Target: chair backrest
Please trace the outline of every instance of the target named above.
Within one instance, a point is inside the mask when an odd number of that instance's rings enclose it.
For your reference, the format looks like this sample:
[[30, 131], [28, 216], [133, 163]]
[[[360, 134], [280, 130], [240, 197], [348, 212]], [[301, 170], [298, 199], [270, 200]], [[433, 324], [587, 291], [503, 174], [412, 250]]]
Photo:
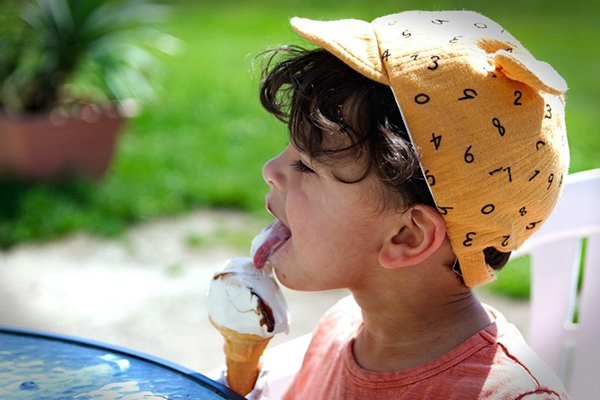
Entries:
[[[557, 374], [574, 400], [596, 399], [600, 390], [600, 376], [598, 364], [600, 360], [600, 169], [569, 175], [565, 180], [564, 192], [548, 220], [523, 246], [518, 252], [530, 254], [532, 271], [529, 345]], [[581, 263], [585, 266], [581, 293], [577, 289]], [[585, 259], [581, 259], [583, 238], [587, 238], [586, 254]], [[573, 322], [577, 312], [578, 322]]]

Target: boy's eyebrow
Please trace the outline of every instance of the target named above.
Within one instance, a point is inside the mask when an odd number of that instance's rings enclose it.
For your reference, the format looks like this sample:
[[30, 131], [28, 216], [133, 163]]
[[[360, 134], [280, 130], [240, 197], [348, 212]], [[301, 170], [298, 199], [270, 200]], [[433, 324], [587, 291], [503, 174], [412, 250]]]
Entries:
[[299, 154], [302, 159], [302, 161], [306, 163], [310, 167], [314, 169], [318, 162], [314, 162], [317, 160], [315, 160], [309, 156], [306, 155], [302, 153], [299, 153]]
[[324, 164], [315, 158], [310, 156], [310, 155], [305, 152], [301, 151], [292, 145], [300, 157], [301, 159], [305, 164], [316, 172], [316, 168], [320, 166], [323, 166]]
[[304, 152], [300, 151], [300, 150], [293, 146], [292, 146], [304, 163], [305, 162], [310, 165], [314, 164], [313, 159], [312, 157]]

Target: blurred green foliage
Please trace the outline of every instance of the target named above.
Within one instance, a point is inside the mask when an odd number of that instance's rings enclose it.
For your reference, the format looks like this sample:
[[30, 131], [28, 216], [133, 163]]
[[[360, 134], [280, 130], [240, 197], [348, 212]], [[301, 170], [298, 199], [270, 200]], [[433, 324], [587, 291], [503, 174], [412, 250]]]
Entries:
[[131, 99], [149, 100], [155, 93], [147, 78], [156, 73], [157, 60], [151, 51], [161, 49], [166, 35], [157, 28], [158, 24], [165, 20], [169, 8], [149, 0], [3, 0], [0, 21], [0, 109], [6, 113], [19, 114], [46, 111], [78, 101], [101, 103]]
[[[129, 121], [127, 130], [120, 140], [118, 153], [109, 176], [99, 184], [76, 179], [58, 183], [33, 185], [7, 181], [0, 183], [0, 245], [6, 247], [26, 240], [50, 238], [81, 229], [104, 235], [118, 234], [129, 224], [168, 215], [182, 214], [196, 207], [231, 207], [246, 210], [266, 218], [263, 205], [267, 187], [261, 176], [262, 164], [282, 150], [287, 141], [286, 127], [261, 110], [258, 99], [260, 60], [252, 61], [261, 51], [283, 44], [303, 44], [287, 22], [293, 16], [321, 19], [357, 18], [369, 21], [381, 15], [412, 9], [471, 9], [479, 11], [500, 23], [524, 44], [538, 59], [549, 62], [566, 80], [571, 88], [567, 93], [567, 124], [571, 149], [571, 172], [600, 167], [600, 138], [596, 131], [600, 118], [597, 110], [600, 91], [600, 75], [596, 72], [600, 58], [600, 35], [593, 4], [582, 0], [572, 1], [510, 0], [502, 2], [464, 1], [433, 1], [426, 4], [421, 1], [354, 0], [322, 2], [314, 0], [200, 1], [192, 2], [180, 0], [170, 2], [173, 12], [165, 31], [182, 41], [171, 43], [181, 51], [176, 58], [160, 57], [166, 65], [161, 99], [146, 107], [138, 117]], [[527, 262], [513, 268], [512, 263], [500, 273], [498, 281], [509, 278], [524, 285], [516, 296], [523, 296], [528, 287]], [[201, 245], [204, 239], [190, 238], [189, 245]]]

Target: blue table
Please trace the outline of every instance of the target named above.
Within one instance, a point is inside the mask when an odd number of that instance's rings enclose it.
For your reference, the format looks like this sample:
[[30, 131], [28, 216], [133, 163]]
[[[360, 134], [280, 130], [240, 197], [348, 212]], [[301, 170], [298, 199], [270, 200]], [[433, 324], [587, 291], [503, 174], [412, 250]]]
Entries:
[[226, 399], [243, 400], [242, 396], [200, 374], [164, 360], [114, 346], [66, 336], [12, 328], [0, 327], [0, 400], [98, 400], [102, 399], [121, 400], [193, 400]]

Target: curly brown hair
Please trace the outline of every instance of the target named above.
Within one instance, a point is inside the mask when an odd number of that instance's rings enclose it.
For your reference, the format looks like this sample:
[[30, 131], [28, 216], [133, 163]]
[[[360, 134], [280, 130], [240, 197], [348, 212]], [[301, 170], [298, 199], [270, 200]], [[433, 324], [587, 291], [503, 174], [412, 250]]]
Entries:
[[[418, 203], [437, 208], [426, 181], [420, 169], [419, 152], [411, 142], [391, 88], [364, 77], [324, 49], [309, 50], [295, 46], [283, 46], [264, 52], [260, 56], [267, 56], [262, 71], [260, 98], [262, 106], [270, 113], [287, 124], [292, 145], [317, 162], [330, 166], [357, 164], [362, 167], [362, 172], [350, 179], [334, 174], [335, 178], [341, 182], [351, 184], [365, 179], [372, 172], [383, 184], [380, 198], [382, 206], [405, 210]], [[511, 253], [499, 251], [492, 247], [484, 249], [486, 263], [496, 270], [500, 270], [507, 262]], [[460, 280], [464, 284], [460, 271], [460, 266], [458, 262], [447, 265], [457, 272]], [[331, 137], [343, 138], [344, 145], [331, 145]]]

